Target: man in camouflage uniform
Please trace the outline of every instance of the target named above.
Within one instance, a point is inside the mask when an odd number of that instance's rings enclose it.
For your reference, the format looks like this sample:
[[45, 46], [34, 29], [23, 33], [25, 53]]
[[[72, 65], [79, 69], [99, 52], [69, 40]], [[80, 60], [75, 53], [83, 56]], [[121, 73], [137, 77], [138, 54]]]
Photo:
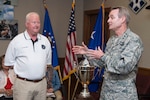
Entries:
[[105, 53], [99, 48], [96, 50], [92, 50], [87, 48], [87, 47], [83, 42], [82, 45], [84, 46], [74, 46], [72, 50], [76, 54], [82, 54], [86, 55], [90, 62], [97, 66], [98, 65], [105, 68], [104, 78], [100, 97], [100, 100], [138, 100], [137, 90], [135, 84], [137, 71], [138, 69], [137, 65], [143, 51], [143, 45], [141, 40], [139, 36], [132, 32], [128, 27], [130, 16], [128, 11], [127, 8], [123, 7], [114, 7], [109, 14], [108, 25], [109, 23], [109, 29], [114, 31], [115, 33], [108, 41], [106, 46]]

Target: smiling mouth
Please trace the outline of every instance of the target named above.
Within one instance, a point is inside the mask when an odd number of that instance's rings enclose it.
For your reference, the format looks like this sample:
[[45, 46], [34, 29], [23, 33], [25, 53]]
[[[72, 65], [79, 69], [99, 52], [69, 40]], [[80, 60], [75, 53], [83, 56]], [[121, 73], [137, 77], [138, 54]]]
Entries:
[[113, 24], [108, 24], [110, 26]]

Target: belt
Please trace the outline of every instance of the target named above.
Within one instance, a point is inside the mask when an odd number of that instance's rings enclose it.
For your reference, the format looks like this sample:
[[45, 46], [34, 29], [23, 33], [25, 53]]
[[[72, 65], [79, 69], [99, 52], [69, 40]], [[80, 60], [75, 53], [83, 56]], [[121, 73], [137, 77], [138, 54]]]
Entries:
[[17, 78], [25, 81], [36, 82], [34, 83], [42, 81], [45, 77], [44, 77], [41, 79], [33, 80], [21, 77], [17, 75]]

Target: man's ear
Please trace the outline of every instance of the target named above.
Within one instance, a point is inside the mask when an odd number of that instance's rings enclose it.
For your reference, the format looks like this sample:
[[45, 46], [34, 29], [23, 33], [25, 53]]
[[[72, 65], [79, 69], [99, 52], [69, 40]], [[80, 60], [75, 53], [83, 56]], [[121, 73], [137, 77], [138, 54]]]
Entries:
[[122, 23], [126, 23], [126, 17], [124, 16], [121, 17]]

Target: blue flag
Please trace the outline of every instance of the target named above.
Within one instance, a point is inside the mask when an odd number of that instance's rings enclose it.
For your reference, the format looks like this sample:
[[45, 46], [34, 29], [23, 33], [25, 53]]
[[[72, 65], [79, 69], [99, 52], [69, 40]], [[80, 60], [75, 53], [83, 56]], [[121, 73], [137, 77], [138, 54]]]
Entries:
[[[102, 50], [104, 50], [104, 24], [103, 26], [104, 22], [104, 5], [102, 4], [99, 10], [98, 16], [96, 22], [96, 24], [95, 25], [92, 33], [91, 36], [88, 46], [88, 48], [95, 50], [99, 47], [101, 47]], [[100, 69], [101, 68], [96, 67], [94, 74], [94, 77], [90, 84], [88, 86], [90, 92], [96, 92], [98, 90], [99, 86], [100, 83], [98, 82], [102, 81], [102, 76], [104, 72], [104, 68]]]
[[45, 17], [44, 21], [43, 34], [44, 35], [48, 38], [51, 44], [52, 50], [52, 66], [54, 67], [58, 66], [58, 56], [57, 52], [56, 43], [52, 28], [49, 15], [47, 8], [45, 8]]

